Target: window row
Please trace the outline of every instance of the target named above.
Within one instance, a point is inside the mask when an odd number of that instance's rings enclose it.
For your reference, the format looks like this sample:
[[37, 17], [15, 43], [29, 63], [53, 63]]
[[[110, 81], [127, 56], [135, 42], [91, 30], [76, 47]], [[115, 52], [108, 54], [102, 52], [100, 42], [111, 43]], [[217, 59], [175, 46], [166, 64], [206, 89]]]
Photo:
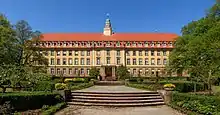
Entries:
[[74, 56], [72, 55], [76, 56], [80, 56], [79, 55], [83, 56], [87, 55], [85, 56], [90, 56], [91, 52], [92, 51], [79, 51], [75, 50], [73, 55], [73, 51], [72, 50], [66, 51], [67, 50], [59, 51], [60, 50], [57, 51], [51, 50], [49, 54], [49, 51], [46, 51], [45, 54], [46, 56], [50, 55], [51, 56], [55, 56], [55, 55], [59, 56], [63, 55], [61, 56]]
[[80, 76], [81, 75], [89, 75], [90, 70], [88, 67], [87, 69], [81, 68], [56, 68], [56, 70], [55, 72], [55, 68], [50, 68], [50, 73], [54, 75], [54, 74], [63, 75], [68, 75], [66, 74], [71, 75], [76, 75]]
[[157, 51], [157, 52], [152, 50], [150, 51], [146, 50], [146, 51], [141, 50], [139, 51], [126, 51], [126, 56], [137, 56], [137, 52], [139, 56], [143, 56], [143, 52], [145, 56], [149, 56], [149, 52], [150, 54], [150, 56], [156, 56], [154, 55], [161, 56], [167, 56], [167, 51], [163, 50], [165, 51]]
[[132, 59], [128, 58], [127, 57], [127, 61], [126, 64], [129, 65], [163, 65], [161, 64], [166, 65], [167, 63], [167, 59], [165, 58], [162, 60], [159, 58], [158, 57], [156, 61], [155, 58], [151, 58], [150, 60], [147, 58], [146, 57], [143, 61], [143, 58], [139, 58], [138, 60], [135, 58]]
[[[87, 59], [83, 58], [78, 59], [80, 58], [74, 58], [74, 65], [80, 65], [78, 64], [82, 65], [86, 65], [84, 64], [89, 65], [91, 64], [90, 59], [91, 58], [85, 58]], [[62, 60], [62, 64], [61, 61], [61, 59], [56, 59], [56, 66], [57, 65], [73, 65], [73, 59], [71, 58], [65, 59], [67, 58], [63, 58]], [[50, 61], [50, 65], [55, 65], [55, 59], [53, 58], [51, 58]], [[86, 64], [85, 62], [86, 60]]]
[[49, 43], [45, 42], [38, 43], [35, 45], [40, 46], [85, 46], [89, 47], [94, 46], [119, 46], [117, 47], [122, 46], [138, 46], [140, 47], [145, 46], [149, 46], [153, 47], [155, 46], [159, 47], [161, 46], [165, 47], [166, 46], [173, 46], [173, 42], [169, 41], [171, 42], [162, 42], [158, 41], [156, 42], [152, 41], [140, 42], [134, 42], [136, 41], [130, 42], [124, 42], [126, 43], [119, 42], [113, 43], [115, 42], [103, 42], [99, 41], [101, 42], [56, 42], [58, 43], [54, 42], [47, 42]]

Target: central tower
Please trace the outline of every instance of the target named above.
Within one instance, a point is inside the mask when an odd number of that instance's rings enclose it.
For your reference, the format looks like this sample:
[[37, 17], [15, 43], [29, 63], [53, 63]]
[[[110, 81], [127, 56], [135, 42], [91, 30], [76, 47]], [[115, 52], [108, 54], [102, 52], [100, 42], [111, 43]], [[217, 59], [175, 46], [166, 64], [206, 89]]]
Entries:
[[107, 18], [105, 22], [105, 26], [103, 31], [103, 35], [107, 36], [111, 36], [113, 33], [111, 25], [111, 22], [108, 15]]

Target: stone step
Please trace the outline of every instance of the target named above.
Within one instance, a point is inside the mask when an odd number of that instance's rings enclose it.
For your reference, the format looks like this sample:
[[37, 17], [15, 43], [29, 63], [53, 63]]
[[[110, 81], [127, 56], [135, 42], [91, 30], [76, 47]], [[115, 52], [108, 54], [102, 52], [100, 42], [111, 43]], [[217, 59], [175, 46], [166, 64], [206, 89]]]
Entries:
[[130, 103], [148, 103], [159, 102], [163, 102], [163, 99], [157, 99], [143, 100], [97, 100], [83, 99], [71, 99], [72, 102], [77, 102], [92, 103], [109, 103], [107, 104], [113, 103], [111, 104], [117, 103], [121, 103], [121, 104], [125, 103], [129, 104]]
[[85, 94], [158, 94], [158, 92], [154, 91], [147, 91], [133, 92], [119, 92], [121, 91], [114, 92], [108, 91], [110, 92], [97, 92], [83, 91], [73, 91], [70, 93], [75, 94], [80, 94], [78, 93]]
[[113, 103], [115, 104], [109, 103], [92, 103], [78, 102], [68, 102], [67, 104], [71, 105], [75, 105], [88, 106], [104, 106], [119, 107], [129, 107], [144, 106], [154, 106], [163, 105], [166, 103], [162, 102], [158, 102], [146, 103]]
[[94, 94], [80, 93], [72, 93], [72, 96], [86, 96], [101, 97], [144, 97], [157, 96], [161, 96], [157, 93], [158, 94]]
[[84, 99], [99, 100], [141, 100], [156, 99], [160, 99], [163, 97], [159, 96], [155, 96], [143, 97], [99, 97], [85, 96], [73, 96], [70, 98], [75, 99]]
[[122, 85], [126, 84], [122, 81], [98, 81], [94, 83], [95, 85], [106, 86], [113, 86]]

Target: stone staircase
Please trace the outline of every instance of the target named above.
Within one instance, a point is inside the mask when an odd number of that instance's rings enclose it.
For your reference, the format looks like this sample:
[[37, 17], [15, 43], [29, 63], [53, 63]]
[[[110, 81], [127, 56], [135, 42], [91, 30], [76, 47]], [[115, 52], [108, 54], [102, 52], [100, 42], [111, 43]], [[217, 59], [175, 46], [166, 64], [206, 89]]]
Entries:
[[125, 107], [142, 106], [150, 106], [163, 105], [165, 104], [163, 99], [159, 94], [158, 92], [154, 91], [150, 91], [132, 92], [98, 92], [72, 91], [71, 94], [71, 96], [68, 102], [69, 105], [74, 105], [93, 106], [104, 106], [121, 107]]

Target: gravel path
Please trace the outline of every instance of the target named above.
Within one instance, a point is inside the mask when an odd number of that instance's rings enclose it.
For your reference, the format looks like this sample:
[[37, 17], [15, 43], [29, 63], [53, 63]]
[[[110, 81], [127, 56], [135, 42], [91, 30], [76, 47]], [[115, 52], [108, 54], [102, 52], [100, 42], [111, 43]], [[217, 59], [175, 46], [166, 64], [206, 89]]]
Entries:
[[183, 114], [182, 114], [165, 105], [164, 106], [146, 107], [133, 107], [119, 108], [113, 107], [115, 108], [105, 107], [98, 107], [92, 106], [94, 107], [84, 106], [74, 106], [72, 105], [55, 114], [56, 115], [185, 115]]
[[[72, 105], [56, 113], [55, 115], [184, 115], [180, 113], [165, 105], [161, 106], [156, 106], [150, 107], [152, 106], [146, 107], [127, 107], [121, 108], [123, 107], [107, 107], [89, 106], [78, 106]], [[147, 91], [134, 88], [132, 88], [124, 86], [94, 86], [89, 88], [81, 90], [77, 90], [77, 91], [81, 91], [100, 92], [134, 92]]]
[[146, 90], [143, 90], [129, 87], [123, 86], [92, 86], [92, 87], [81, 90], [75, 90], [77, 91], [81, 91], [96, 92], [123, 92], [121, 91], [126, 92], [136, 92], [145, 91], [146, 93]]

